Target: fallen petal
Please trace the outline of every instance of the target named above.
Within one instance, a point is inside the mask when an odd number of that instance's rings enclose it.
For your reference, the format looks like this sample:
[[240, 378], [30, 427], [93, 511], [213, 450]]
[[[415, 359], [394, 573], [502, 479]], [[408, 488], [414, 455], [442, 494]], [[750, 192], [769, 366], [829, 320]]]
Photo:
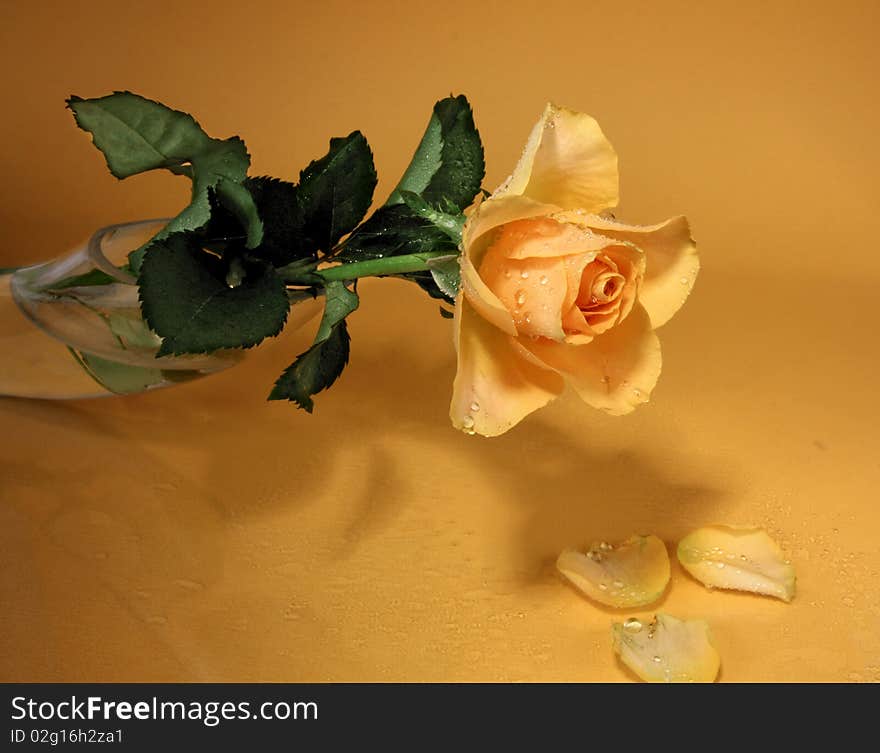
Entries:
[[780, 548], [763, 529], [741, 529], [723, 526], [712, 526], [699, 529], [688, 535], [679, 543], [677, 553], [679, 561], [688, 573], [708, 587], [753, 592], [772, 596], [790, 603], [795, 593], [796, 574], [793, 566], [786, 561]]
[[701, 620], [680, 620], [667, 614], [657, 614], [653, 621], [646, 625], [634, 619], [612, 625], [613, 649], [625, 665], [646, 682], [714, 682], [720, 669], [720, 657], [713, 644], [707, 623]]
[[670, 563], [664, 543], [656, 535], [634, 536], [615, 546], [602, 542], [594, 543], [586, 553], [573, 550], [562, 551], [557, 560], [557, 568], [563, 576], [585, 595], [599, 603], [618, 608], [639, 607], [653, 603], [661, 597], [670, 579]]

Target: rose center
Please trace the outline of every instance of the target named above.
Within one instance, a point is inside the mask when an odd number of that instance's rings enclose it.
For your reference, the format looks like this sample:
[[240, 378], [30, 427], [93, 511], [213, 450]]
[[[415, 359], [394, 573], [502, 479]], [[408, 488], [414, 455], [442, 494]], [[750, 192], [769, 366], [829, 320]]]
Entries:
[[609, 271], [596, 275], [590, 287], [588, 302], [582, 301], [577, 302], [585, 309], [592, 305], [603, 304], [613, 300], [619, 295], [625, 283], [625, 278], [618, 273]]

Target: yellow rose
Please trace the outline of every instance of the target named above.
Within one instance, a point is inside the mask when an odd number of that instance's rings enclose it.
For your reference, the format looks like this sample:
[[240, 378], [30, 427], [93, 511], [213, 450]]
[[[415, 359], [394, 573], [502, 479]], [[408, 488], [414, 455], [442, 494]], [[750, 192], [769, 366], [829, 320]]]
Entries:
[[464, 227], [460, 262], [462, 287], [456, 303], [455, 338], [458, 361], [450, 413], [453, 425], [469, 433], [497, 436], [561, 394], [567, 382], [586, 403], [615, 415], [626, 414], [649, 398], [661, 371], [661, 349], [654, 330], [669, 320], [686, 300], [700, 265], [686, 218], [678, 217], [653, 226], [629, 226], [599, 215], [618, 204], [617, 156], [594, 119], [586, 115], [549, 105], [533, 130], [514, 172], [496, 192], [474, 210]]

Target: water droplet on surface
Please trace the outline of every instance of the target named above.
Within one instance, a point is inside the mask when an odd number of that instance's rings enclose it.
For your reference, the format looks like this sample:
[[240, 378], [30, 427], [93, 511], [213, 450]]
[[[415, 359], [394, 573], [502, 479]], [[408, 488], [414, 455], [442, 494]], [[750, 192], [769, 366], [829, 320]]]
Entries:
[[475, 423], [473, 417], [468, 415], [469, 416], [465, 416], [462, 422], [463, 431], [467, 434], [471, 435], [475, 433], [474, 427]]
[[718, 562], [717, 561], [716, 566], [718, 569], [722, 569], [725, 567], [725, 563], [723, 562]]
[[518, 290], [516, 294], [516, 298], [515, 299], [517, 304], [521, 306], [525, 303], [526, 299], [526, 294], [524, 290]]
[[659, 663], [663, 660], [662, 659], [660, 656], [656, 655], [652, 657], [652, 659], [655, 663]]
[[683, 285], [687, 285], [689, 281], [687, 277], [683, 277], [681, 278], [680, 279], [680, 283]]
[[542, 285], [546, 285], [549, 283], [549, 279], [547, 275], [542, 275], [539, 280], [540, 284]]
[[640, 389], [636, 388], [633, 391], [634, 396], [637, 398], [641, 397], [641, 395], [642, 393]]
[[531, 317], [530, 313], [527, 312], [524, 316], [524, 322], [527, 324], [531, 323]]
[[619, 589], [624, 587], [624, 583], [622, 581], [616, 580], [613, 583], [614, 588]]
[[504, 275], [505, 278], [509, 279], [511, 276], [511, 272], [508, 268], [508, 270], [505, 270]]
[[520, 275], [522, 279], [528, 279], [529, 277], [529, 273], [527, 270], [523, 270]]
[[478, 402], [474, 400], [471, 404], [470, 408], [472, 412], [477, 412], [480, 410], [480, 406]]
[[641, 631], [643, 626], [640, 620], [636, 618], [629, 618], [624, 621], [623, 625], [625, 630], [629, 632], [633, 633]]
[[600, 583], [599, 585], [599, 589], [603, 591], [607, 590], [607, 585], [604, 583]]
[[205, 587], [204, 583], [188, 579], [181, 578], [174, 581], [175, 585], [183, 589], [191, 591], [196, 591], [203, 590]]

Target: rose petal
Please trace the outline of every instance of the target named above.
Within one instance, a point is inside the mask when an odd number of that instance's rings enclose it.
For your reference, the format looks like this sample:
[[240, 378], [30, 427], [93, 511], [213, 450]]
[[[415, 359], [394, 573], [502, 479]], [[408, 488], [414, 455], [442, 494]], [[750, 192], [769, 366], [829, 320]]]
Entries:
[[582, 312], [575, 305], [568, 309], [563, 317], [563, 328], [566, 333], [565, 339], [566, 343], [582, 345], [591, 342], [596, 334], [587, 322]]
[[542, 368], [520, 356], [511, 339], [474, 310], [463, 295], [459, 295], [455, 310], [456, 343], [458, 366], [453, 388], [450, 417], [454, 426], [469, 433], [476, 433], [486, 436], [496, 436], [505, 432], [530, 413], [544, 406], [560, 394], [564, 388], [564, 380], [553, 372]]
[[[562, 311], [567, 312], [571, 309], [576, 309], [576, 302], [579, 295], [582, 282], [586, 269], [595, 259], [595, 253], [586, 253], [564, 257], [567, 283], [567, 292]], [[584, 330], [574, 324], [580, 322], [584, 317], [574, 319], [573, 323], [575, 331], [583, 331], [591, 333], [585, 320], [583, 326], [588, 328]]]
[[459, 259], [461, 286], [463, 294], [480, 315], [500, 330], [510, 335], [517, 335], [517, 330], [510, 312], [493, 292], [489, 288], [480, 276], [470, 260], [466, 255], [462, 254]]
[[639, 295], [639, 300], [648, 312], [654, 328], [662, 326], [674, 315], [683, 304], [693, 288], [700, 266], [695, 243], [691, 237], [687, 218], [679, 216], [655, 225], [645, 226], [633, 226], [593, 216], [587, 217], [567, 213], [560, 217], [572, 221], [580, 221], [603, 235], [630, 242], [642, 249], [646, 256], [646, 268]]
[[525, 149], [512, 174], [494, 194], [499, 195], [522, 195], [547, 204], [554, 204], [564, 209], [579, 209], [595, 214], [618, 204], [618, 180], [617, 155], [594, 119], [585, 114], [548, 104], [540, 120], [532, 130]]
[[618, 545], [612, 546], [604, 542], [594, 543], [586, 554], [573, 550], [567, 550], [561, 553], [557, 560], [557, 567], [561, 574], [583, 593], [597, 602], [617, 608], [645, 606], [659, 600], [666, 588], [670, 578], [670, 563], [664, 543], [654, 535], [632, 537]]
[[657, 614], [653, 622], [645, 626], [636, 618], [612, 625], [613, 648], [626, 666], [647, 682], [714, 682], [720, 669], [720, 657], [713, 644], [707, 623], [701, 620], [684, 621], [665, 614]]
[[614, 239], [607, 238], [590, 230], [571, 223], [558, 222], [549, 218], [544, 217], [518, 220], [504, 225], [492, 241], [492, 249], [505, 256], [514, 259], [559, 257], [590, 252], [595, 253], [615, 243]]
[[678, 548], [678, 558], [683, 567], [695, 578], [708, 587], [746, 591], [768, 595], [790, 602], [795, 594], [796, 575], [793, 566], [786, 562], [780, 548], [763, 529], [740, 529], [723, 526], [712, 526], [699, 529], [691, 533], [680, 542]]
[[466, 222], [462, 232], [462, 248], [475, 266], [479, 267], [483, 255], [494, 239], [494, 235], [491, 231], [506, 224], [529, 218], [546, 216], [559, 210], [556, 207], [538, 202], [524, 196], [512, 195], [491, 198], [483, 201]]
[[631, 412], [638, 405], [647, 401], [659, 377], [662, 361], [659, 341], [643, 308], [636, 303], [627, 319], [583, 345], [520, 338], [519, 342], [530, 351], [543, 363], [562, 374], [584, 401], [613, 415], [621, 415]]
[[566, 295], [566, 275], [564, 261], [559, 258], [544, 258], [510, 259], [504, 256], [504, 250], [494, 243], [484, 257], [479, 270], [480, 277], [495, 294], [505, 308], [512, 313], [517, 332], [525, 335], [562, 340], [565, 336], [562, 325], [562, 305]]

